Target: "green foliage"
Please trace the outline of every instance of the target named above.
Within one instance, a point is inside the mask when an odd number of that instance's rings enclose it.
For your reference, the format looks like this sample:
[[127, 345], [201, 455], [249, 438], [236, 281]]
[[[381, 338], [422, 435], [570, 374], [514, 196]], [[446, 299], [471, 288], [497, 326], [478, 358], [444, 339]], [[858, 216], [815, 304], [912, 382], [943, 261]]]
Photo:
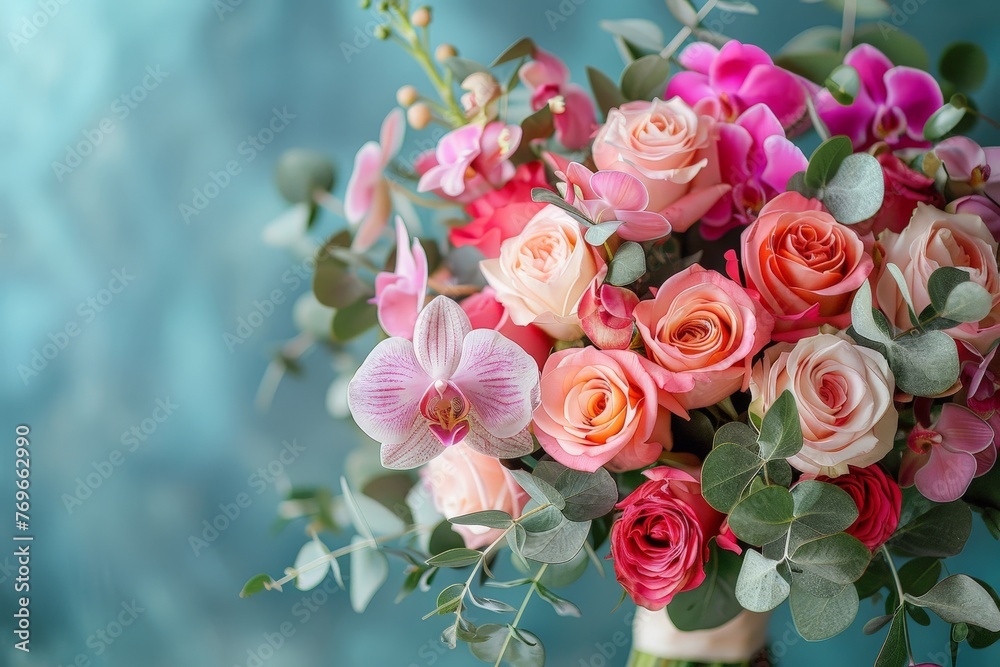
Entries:
[[971, 533], [972, 523], [972, 513], [967, 504], [961, 501], [943, 504], [934, 503], [924, 498], [913, 487], [903, 490], [903, 503], [899, 527], [888, 544], [893, 551], [902, 555], [944, 558], [956, 555], [961, 552]]
[[849, 627], [857, 615], [859, 607], [859, 600], [856, 589], [850, 584], [845, 584], [837, 594], [827, 597], [818, 596], [793, 582], [789, 596], [790, 606], [793, 621], [799, 634], [808, 641], [821, 641], [836, 636]]
[[853, 103], [860, 90], [860, 79], [857, 70], [851, 66], [847, 65], [841, 65], [832, 71], [825, 82], [825, 86], [832, 96], [839, 104], [847, 106]]
[[447, 521], [455, 525], [470, 525], [501, 529], [507, 528], [512, 522], [512, 516], [506, 512], [495, 510], [487, 510], [451, 518]]
[[923, 132], [924, 138], [929, 141], [938, 141], [944, 138], [955, 130], [965, 117], [967, 112], [967, 107], [962, 96], [956, 95], [931, 115], [924, 125]]
[[479, 562], [483, 555], [481, 551], [466, 548], [455, 548], [433, 556], [426, 561], [427, 565], [436, 567], [459, 568]]
[[468, 644], [472, 653], [478, 659], [489, 664], [504, 665], [511, 667], [543, 667], [545, 662], [545, 652], [541, 641], [532, 633], [522, 630], [516, 630], [513, 626], [493, 624], [485, 624], [479, 627], [476, 634], [485, 640]]
[[806, 170], [803, 174], [795, 174], [789, 181], [787, 189], [797, 191], [807, 197], [819, 199], [839, 222], [850, 225], [866, 220], [875, 214], [880, 209], [884, 196], [884, 182], [880, 165], [876, 159], [867, 153], [854, 153], [850, 140], [844, 136], [834, 136], [826, 140], [813, 152]]
[[334, 309], [345, 308], [361, 299], [371, 296], [371, 288], [360, 279], [347, 261], [346, 254], [351, 243], [351, 234], [345, 230], [332, 236], [317, 253], [316, 262], [313, 279], [313, 292], [320, 303]]
[[555, 461], [540, 461], [535, 468], [531, 477], [546, 482], [563, 500], [562, 514], [570, 521], [580, 522], [598, 518], [610, 512], [618, 500], [617, 484], [608, 471], [602, 467], [591, 473], [571, 469]]
[[818, 190], [822, 188], [834, 178], [842, 162], [853, 153], [853, 147], [849, 137], [839, 135], [831, 137], [820, 144], [811, 155], [805, 174], [805, 183], [808, 187]]
[[589, 66], [586, 71], [598, 107], [602, 114], [606, 116], [609, 110], [620, 106], [628, 101], [624, 94], [613, 81], [600, 71]]
[[960, 574], [956, 574], [942, 580], [922, 596], [906, 595], [907, 601], [915, 605], [929, 609], [948, 623], [965, 623], [979, 626], [991, 632], [1000, 632], [1000, 612], [992, 596], [978, 583], [970, 577]]
[[583, 225], [589, 227], [594, 223], [577, 209], [571, 205], [557, 193], [545, 188], [533, 188], [531, 192], [532, 201], [543, 203], [550, 204], [558, 207], [575, 219]]
[[376, 326], [378, 322], [376, 305], [368, 303], [368, 297], [366, 296], [343, 308], [336, 310], [333, 317], [331, 332], [332, 338], [338, 342], [345, 342], [357, 337]]
[[[387, 580], [389, 573], [389, 567], [388, 560], [382, 551], [374, 548], [358, 548], [350, 552], [350, 567], [349, 592], [352, 608], [358, 613], [363, 612], [374, 596]], [[352, 545], [357, 546], [367, 541], [362, 537], [356, 535], [352, 539]]]
[[769, 408], [763, 419], [758, 440], [761, 457], [767, 461], [778, 459], [785, 459], [795, 455], [802, 449], [803, 439], [797, 408], [793, 395], [788, 391], [784, 391], [773, 403]]
[[333, 189], [335, 177], [334, 165], [323, 155], [306, 149], [291, 149], [282, 154], [276, 166], [276, 178], [278, 190], [285, 199], [293, 204], [304, 203], [314, 206], [314, 195], [318, 192], [327, 193]]
[[625, 69], [622, 75], [621, 90], [624, 96], [630, 100], [651, 100], [658, 97], [663, 97], [667, 82], [670, 75], [670, 61], [657, 54], [645, 55], [630, 63]]
[[985, 81], [988, 71], [988, 59], [986, 53], [979, 45], [969, 42], [957, 42], [948, 46], [942, 54], [939, 64], [939, 69], [943, 78], [960, 90], [971, 91], [978, 89]]
[[619, 221], [605, 221], [588, 228], [585, 234], [585, 240], [591, 245], [596, 246], [600, 246], [608, 240], [617, 230], [621, 226], [626, 223]]
[[787, 598], [791, 590], [789, 582], [778, 569], [782, 562], [769, 559], [751, 549], [746, 551], [735, 589], [736, 596], [742, 606], [751, 611], [764, 612], [772, 610]]
[[529, 38], [522, 38], [515, 42], [498, 55], [492, 62], [490, 67], [495, 67], [499, 65], [525, 57], [533, 57], [537, 48], [534, 42]]
[[616, 286], [623, 286], [630, 285], [641, 277], [646, 271], [646, 261], [645, 252], [640, 244], [632, 241], [626, 241], [619, 246], [611, 260], [607, 274], [607, 282]]
[[270, 584], [274, 583], [272, 578], [267, 574], [258, 574], [248, 580], [244, 585], [239, 595], [242, 598], [246, 598], [267, 589]]

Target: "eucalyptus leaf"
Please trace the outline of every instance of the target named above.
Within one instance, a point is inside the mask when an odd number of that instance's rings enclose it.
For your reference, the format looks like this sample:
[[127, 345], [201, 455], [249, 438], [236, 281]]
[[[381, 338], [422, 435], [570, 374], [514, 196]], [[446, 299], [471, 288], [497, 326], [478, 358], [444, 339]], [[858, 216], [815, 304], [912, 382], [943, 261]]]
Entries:
[[588, 67], [587, 70], [588, 79], [598, 106], [602, 113], [606, 115], [610, 109], [618, 107], [628, 101], [626, 97], [614, 82], [604, 74], [595, 68]]
[[572, 469], [554, 461], [540, 461], [533, 472], [534, 480], [543, 480], [559, 493], [565, 503], [561, 511], [569, 521], [584, 521], [597, 518], [608, 514], [618, 501], [618, 491], [616, 482], [605, 468], [601, 467], [591, 473]]
[[714, 436], [714, 446], [718, 447], [724, 444], [736, 444], [756, 454], [758, 453], [759, 449], [757, 442], [757, 433], [753, 428], [742, 422], [726, 422], [719, 427]]
[[812, 188], [819, 189], [827, 185], [837, 173], [844, 160], [853, 153], [853, 147], [849, 138], [842, 135], [836, 135], [822, 142], [811, 155], [804, 177], [805, 185]]
[[586, 230], [585, 239], [590, 245], [596, 246], [600, 246], [604, 243], [625, 223], [622, 221], [608, 221], [596, 224]]
[[587, 538], [591, 525], [590, 521], [580, 522], [570, 521], [563, 517], [561, 522], [553, 528], [545, 531], [535, 532], [526, 531], [526, 536], [521, 552], [524, 558], [545, 563], [564, 563], [569, 561], [579, 554]]
[[836, 636], [849, 627], [857, 615], [859, 608], [859, 600], [856, 589], [850, 584], [846, 584], [838, 595], [831, 597], [820, 597], [813, 595], [803, 588], [793, 585], [789, 597], [793, 622], [800, 635], [808, 641], [821, 641]]
[[374, 304], [368, 303], [367, 297], [363, 297], [348, 306], [335, 311], [331, 326], [331, 335], [336, 342], [345, 342], [351, 340], [372, 329], [378, 324], [377, 313], [377, 308]]
[[[528, 517], [520, 519], [517, 525], [524, 529], [527, 532], [544, 532], [552, 529], [560, 525], [566, 520], [560, 510], [554, 506], [550, 506]], [[532, 499], [525, 507], [525, 513], [538, 507], [538, 503]]]
[[960, 368], [956, 344], [952, 338], [942, 331], [928, 331], [921, 333], [913, 333], [894, 339], [892, 345], [888, 347], [888, 361], [895, 377], [897, 388], [915, 396], [934, 396], [945, 392], [958, 380]]
[[[511, 667], [544, 667], [545, 661], [545, 652], [541, 641], [533, 634], [524, 630], [519, 631], [532, 644], [526, 643], [517, 638], [511, 626], [492, 624], [479, 625], [477, 635], [487, 638], [483, 642], [470, 643], [469, 647], [473, 655], [478, 659], [489, 664], [504, 665]], [[503, 650], [502, 661], [500, 654]]]
[[963, 119], [967, 113], [965, 107], [957, 107], [950, 101], [945, 103], [928, 118], [923, 128], [923, 135], [926, 140], [931, 141], [938, 141], [942, 139], [954, 130]]
[[846, 533], [839, 533], [802, 543], [791, 556], [791, 560], [801, 568], [825, 579], [841, 584], [851, 584], [862, 576], [871, 558], [871, 552], [857, 539]]
[[[967, 641], [972, 648], [976, 649], [980, 649], [988, 647], [1000, 640], [1000, 632], [992, 632], [974, 624], [969, 624]], [[990, 595], [993, 599], [994, 603], [1000, 606], [1000, 598], [994, 588], [984, 581], [977, 578], [974, 580], [981, 585]]]
[[983, 587], [970, 577], [962, 574], [956, 574], [942, 580], [922, 596], [906, 595], [907, 600], [913, 604], [927, 608], [949, 623], [966, 623], [978, 626], [992, 632], [1000, 632], [1000, 612], [995, 601]]
[[710, 555], [705, 567], [705, 579], [698, 587], [692, 590], [675, 594], [667, 608], [667, 613], [675, 627], [683, 631], [692, 631], [716, 628], [735, 618], [743, 609], [736, 597], [736, 586], [743, 560], [737, 554], [719, 547], [714, 539], [710, 545]]
[[[568, 586], [578, 580], [587, 570], [590, 564], [590, 557], [586, 547], [566, 563], [550, 564], [545, 564], [545, 570], [537, 581], [548, 588], [562, 588]], [[537, 578], [542, 564], [513, 557], [512, 562], [515, 568], [527, 575]], [[532, 579], [525, 579], [524, 581], [530, 583]]]
[[[892, 8], [887, 0], [852, 0], [855, 5], [856, 17], [864, 19], [871, 19], [884, 17], [889, 15]], [[825, 0], [826, 4], [836, 11], [842, 13], [844, 11], [846, 0]]]
[[470, 592], [469, 597], [472, 603], [479, 608], [496, 613], [511, 613], [517, 611], [508, 604], [496, 599], [476, 596]]
[[[295, 585], [299, 590], [308, 591], [313, 589], [325, 579], [330, 569], [330, 562], [328, 561], [299, 574], [295, 580]], [[315, 561], [329, 553], [325, 546], [317, 540], [310, 540], [300, 550], [292, 567], [298, 571], [306, 565]]]
[[832, 71], [825, 82], [825, 86], [835, 101], [842, 105], [847, 106], [852, 104], [859, 93], [860, 87], [860, 78], [856, 69], [849, 65], [841, 65]]
[[646, 271], [646, 260], [645, 253], [641, 245], [632, 241], [626, 241], [620, 245], [611, 260], [607, 274], [607, 282], [616, 286], [624, 286], [629, 285], [644, 275]]
[[698, 12], [690, 0], [666, 0], [666, 4], [668, 9], [675, 19], [684, 26], [692, 28], [698, 25]]
[[[876, 158], [866, 153], [855, 153], [844, 158], [832, 179], [826, 184], [821, 197], [823, 203], [838, 222], [849, 225], [864, 221], [876, 214], [882, 206], [884, 195], [884, 179], [881, 167]], [[806, 178], [808, 183], [809, 173], [807, 169]]]
[[918, 326], [919, 322], [912, 299], [909, 287], [906, 282], [902, 272], [896, 264], [890, 262], [885, 265], [886, 270], [896, 283], [898, 289], [903, 297], [908, 309], [910, 319], [912, 326]]
[[464, 525], [483, 526], [498, 529], [503, 529], [508, 527], [512, 521], [511, 515], [506, 512], [495, 510], [486, 510], [447, 519], [449, 522], [456, 525]]
[[900, 609], [891, 618], [891, 625], [887, 636], [876, 659], [874, 667], [901, 667], [907, 661], [907, 653], [905, 621], [905, 615]]
[[426, 562], [427, 565], [435, 567], [456, 568], [463, 567], [477, 563], [482, 559], [484, 554], [480, 551], [462, 547], [449, 550], [431, 557]]
[[729, 517], [729, 526], [740, 539], [751, 544], [760, 546], [778, 539], [785, 535], [794, 517], [794, 505], [792, 495], [786, 488], [778, 486], [768, 486], [742, 499], [732, 510]]
[[928, 293], [931, 299], [931, 304], [940, 317], [959, 322], [978, 322], [987, 316], [992, 308], [992, 295], [978, 283], [972, 282], [968, 272], [954, 267], [940, 267], [933, 272], [928, 280]]
[[702, 470], [702, 493], [707, 502], [720, 512], [729, 513], [739, 501], [752, 480], [761, 470], [764, 463], [757, 454], [738, 444], [725, 443], [714, 448], [705, 459]]
[[[365, 610], [372, 599], [388, 578], [389, 572], [389, 563], [385, 555], [379, 550], [372, 548], [360, 548], [350, 552], [350, 568], [349, 593], [352, 607], [356, 613], [361, 613]], [[353, 536], [351, 545], [357, 545], [366, 541], [361, 536]]]
[[780, 562], [767, 559], [755, 550], [747, 549], [735, 588], [735, 594], [741, 605], [749, 611], [766, 612], [775, 608], [789, 596], [790, 584], [777, 569]]
[[785, 459], [798, 453], [802, 449], [803, 439], [798, 412], [794, 397], [789, 390], [785, 390], [769, 407], [763, 418], [759, 437], [760, 455], [764, 460]]
[[581, 613], [579, 608], [575, 604], [556, 594], [541, 584], [536, 584], [535, 589], [538, 595], [552, 606], [557, 615], [562, 616], [580, 617]]
[[895, 615], [884, 615], [882, 616], [876, 617], [868, 621], [863, 628], [863, 634], [870, 635], [880, 630], [892, 621]]
[[835, 49], [817, 49], [810, 51], [796, 51], [779, 53], [774, 59], [775, 64], [818, 84], [822, 85], [831, 72], [842, 63], [842, 55]]
[[670, 61], [658, 54], [651, 54], [640, 58], [629, 64], [625, 69], [622, 76], [621, 89], [625, 97], [630, 100], [650, 100], [654, 98], [663, 96], [670, 73]]
[[968, 505], [961, 501], [944, 504], [933, 503], [924, 498], [913, 488], [904, 490], [903, 512], [899, 527], [889, 542], [889, 546], [895, 551], [903, 555], [943, 558], [954, 556], [962, 551], [971, 533], [972, 525], [972, 513]]
[[561, 511], [565, 506], [565, 500], [561, 494], [545, 480], [535, 476], [524, 470], [512, 470], [511, 473], [520, 486], [539, 504], [549, 503]]
[[546, 188], [533, 188], [531, 192], [532, 200], [536, 202], [550, 204], [558, 207], [582, 224], [589, 227], [594, 223], [577, 209], [567, 202], [557, 193]]
[[985, 81], [988, 71], [988, 58], [981, 46], [971, 42], [957, 42], [948, 46], [943, 53], [939, 62], [939, 69], [943, 78], [955, 85], [959, 89], [965, 91], [972, 91], [978, 89]]
[[272, 577], [267, 574], [258, 574], [248, 580], [244, 585], [238, 597], [246, 598], [267, 589], [269, 585], [273, 583]]
[[907, 562], [899, 568], [898, 574], [904, 591], [912, 595], [923, 595], [937, 583], [943, 568], [941, 561], [937, 558], [925, 557], [918, 557]]
[[441, 591], [437, 596], [435, 614], [442, 615], [455, 612], [458, 608], [464, 595], [466, 589], [464, 584], [458, 583], [450, 585]]
[[759, 11], [757, 7], [751, 3], [745, 0], [719, 0], [715, 6], [719, 11], [739, 14], [754, 15], [758, 15]]
[[285, 199], [291, 203], [305, 203], [313, 205], [315, 192], [330, 192], [333, 188], [335, 177], [334, 164], [322, 154], [307, 149], [291, 149], [281, 154], [276, 167], [276, 178], [278, 190]]
[[852, 497], [842, 489], [835, 485], [814, 480], [801, 480], [791, 491], [794, 507], [795, 522], [800, 526], [808, 528], [818, 536], [832, 535], [845, 530], [852, 525], [858, 516], [859, 511]]
[[524, 37], [520, 39], [509, 46], [495, 58], [489, 67], [495, 67], [499, 65], [525, 57], [533, 57], [537, 48], [532, 39]]
[[930, 59], [922, 42], [911, 35], [899, 29], [886, 30], [884, 22], [873, 22], [859, 25], [855, 31], [854, 46], [864, 43], [877, 47], [894, 65], [910, 67], [927, 71], [930, 66]]
[[489, 73], [489, 69], [484, 65], [472, 60], [456, 56], [452, 56], [444, 60], [443, 64], [451, 71], [457, 81], [461, 82], [469, 76], [475, 73]]
[[659, 26], [651, 21], [643, 19], [620, 19], [618, 20], [602, 20], [598, 24], [601, 29], [623, 39], [629, 43], [641, 49], [659, 52], [664, 46], [664, 35]]

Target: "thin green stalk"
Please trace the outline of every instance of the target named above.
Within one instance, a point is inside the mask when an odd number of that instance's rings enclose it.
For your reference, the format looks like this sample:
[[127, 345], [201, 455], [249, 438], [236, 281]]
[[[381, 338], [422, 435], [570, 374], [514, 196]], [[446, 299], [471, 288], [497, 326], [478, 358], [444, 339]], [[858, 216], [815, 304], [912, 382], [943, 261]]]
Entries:
[[906, 617], [904, 593], [900, 578], [889, 551], [884, 544], [881, 548], [883, 556], [887, 563], [892, 574], [899, 600], [899, 606], [896, 613], [901, 614], [903, 629], [904, 641], [910, 666], [916, 665], [910, 644]]
[[[529, 602], [548, 566], [548, 563], [543, 563], [539, 569], [538, 573], [532, 578], [532, 582], [511, 624], [512, 628], [516, 628]], [[494, 667], [500, 667], [502, 661], [506, 650], [513, 635], [513, 630], [508, 629], [507, 635], [501, 647]]]

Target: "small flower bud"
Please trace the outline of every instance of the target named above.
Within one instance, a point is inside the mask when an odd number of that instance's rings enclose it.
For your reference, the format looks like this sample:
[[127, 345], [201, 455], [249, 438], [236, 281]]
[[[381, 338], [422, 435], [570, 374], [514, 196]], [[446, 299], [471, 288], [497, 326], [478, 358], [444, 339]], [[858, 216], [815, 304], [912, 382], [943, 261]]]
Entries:
[[391, 33], [391, 30], [388, 25], [380, 24], [375, 27], [374, 31], [374, 35], [377, 39], [381, 40], [385, 40], [389, 38]]
[[396, 97], [397, 103], [402, 107], [407, 108], [413, 105], [420, 99], [420, 95], [414, 85], [404, 85], [397, 90]]
[[432, 119], [432, 115], [429, 106], [422, 102], [417, 102], [408, 108], [406, 114], [409, 125], [414, 129], [419, 130], [425, 129]]
[[366, 10], [370, 8], [371, 4], [371, 0], [360, 0], [359, 5], [362, 10]]
[[439, 63], [443, 63], [449, 58], [457, 56], [457, 51], [453, 45], [445, 43], [438, 46], [435, 52], [435, 58]]
[[410, 19], [412, 25], [419, 28], [426, 28], [431, 22], [431, 15], [430, 8], [426, 6], [422, 6], [414, 11]]

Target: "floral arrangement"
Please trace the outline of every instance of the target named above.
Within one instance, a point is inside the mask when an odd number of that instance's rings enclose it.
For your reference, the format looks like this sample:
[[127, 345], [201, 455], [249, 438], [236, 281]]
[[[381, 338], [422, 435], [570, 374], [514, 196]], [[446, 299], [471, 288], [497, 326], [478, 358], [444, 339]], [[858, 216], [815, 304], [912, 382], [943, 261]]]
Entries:
[[[400, 595], [436, 590], [425, 619], [441, 619], [445, 645], [464, 644], [485, 663], [536, 666], [546, 662], [542, 639], [519, 623], [528, 603], [538, 599], [563, 616], [581, 612], [554, 590], [610, 563], [626, 597], [679, 633], [725, 627], [789, 601], [796, 629], [807, 641], [828, 639], [852, 625], [863, 598], [884, 597], [886, 613], [869, 620], [864, 632], [886, 634], [876, 667], [914, 664], [909, 637], [934, 614], [950, 624], [953, 665], [960, 647], [983, 648], [1000, 639], [998, 594], [985, 582], [962, 573], [943, 577], [943, 559], [963, 551], [976, 513], [1000, 539], [1000, 486], [995, 465], [1000, 427], [1000, 274], [996, 260], [1000, 230], [1000, 148], [984, 148], [964, 134], [982, 115], [969, 96], [986, 77], [983, 51], [967, 42], [946, 49], [935, 80], [920, 44], [876, 22], [855, 26], [856, 2], [844, 2], [844, 27], [807, 30], [775, 57], [705, 28], [711, 10], [756, 13], [746, 2], [666, 3], [684, 29], [666, 45], [660, 26], [641, 19], [605, 23], [627, 63], [618, 80], [588, 69], [590, 92], [572, 81], [565, 63], [529, 39], [520, 39], [486, 66], [460, 57], [448, 43], [430, 48], [431, 9], [385, 0], [376, 37], [397, 43], [428, 72], [429, 89], [403, 85], [378, 137], [358, 150], [343, 204], [332, 196], [333, 166], [320, 155], [294, 150], [278, 165], [279, 188], [296, 206], [267, 229], [266, 238], [316, 258], [313, 291], [295, 307], [303, 335], [284, 350], [276, 366], [293, 368], [301, 351], [319, 341], [332, 351], [340, 373], [330, 392], [331, 411], [354, 422], [376, 445], [352, 453], [339, 491], [296, 489], [281, 508], [284, 519], [307, 517], [310, 538], [282, 579], [259, 574], [243, 591], [316, 586], [330, 574], [344, 587], [339, 558], [349, 558], [351, 603], [361, 612], [386, 580], [391, 557], [408, 573]], [[356, 369], [344, 344], [373, 328], [380, 339]], [[429, 150], [401, 157], [406, 126], [430, 132]], [[328, 549], [323, 535], [351, 524], [357, 534], [347, 547]], [[652, 657], [636, 649], [630, 665], [690, 656], [682, 646]], [[484, 594], [488, 588], [524, 590], [519, 608]], [[348, 222], [323, 231], [322, 211]]]

